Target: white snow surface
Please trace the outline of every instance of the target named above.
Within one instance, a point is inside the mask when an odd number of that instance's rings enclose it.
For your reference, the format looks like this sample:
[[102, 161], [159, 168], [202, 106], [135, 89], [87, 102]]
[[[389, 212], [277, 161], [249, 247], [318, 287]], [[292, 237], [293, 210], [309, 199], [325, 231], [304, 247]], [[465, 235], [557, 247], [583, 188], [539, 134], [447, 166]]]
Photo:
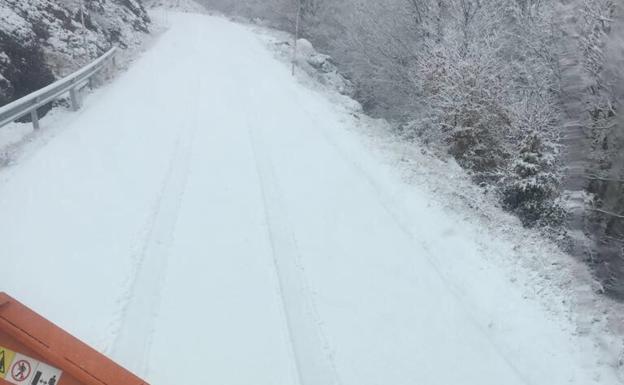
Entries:
[[146, 0], [143, 2], [145, 6], [154, 10], [172, 10], [172, 11], [189, 13], [204, 14], [208, 13], [207, 9], [193, 0]]
[[[170, 29], [120, 77], [88, 98], [79, 113], [58, 115], [12, 166], [0, 171], [0, 251], [4, 270], [1, 288], [156, 385], [180, 383], [279, 385], [487, 384], [618, 384], [616, 357], [610, 357], [589, 333], [581, 333], [565, 311], [547, 310], [539, 297], [529, 295], [492, 256], [515, 248], [499, 238], [483, 246], [484, 227], [470, 226], [439, 205], [429, 190], [407, 183], [372, 152], [354, 129], [356, 119], [345, 107], [291, 78], [288, 66], [276, 59], [254, 29], [211, 16], [176, 13], [168, 14]], [[549, 301], [563, 303], [567, 298], [551, 297]]]

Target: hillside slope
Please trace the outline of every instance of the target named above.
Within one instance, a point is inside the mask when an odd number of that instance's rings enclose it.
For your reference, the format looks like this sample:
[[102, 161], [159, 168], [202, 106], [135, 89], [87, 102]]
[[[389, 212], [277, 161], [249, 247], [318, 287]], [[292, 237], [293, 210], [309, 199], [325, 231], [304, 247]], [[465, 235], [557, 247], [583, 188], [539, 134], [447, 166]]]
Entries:
[[84, 0], [84, 29], [82, 23], [81, 0], [0, 0], [0, 80], [0, 106], [51, 83], [57, 77], [62, 76], [82, 66], [114, 45], [124, 48], [137, 44], [149, 30], [150, 20], [140, 0]]

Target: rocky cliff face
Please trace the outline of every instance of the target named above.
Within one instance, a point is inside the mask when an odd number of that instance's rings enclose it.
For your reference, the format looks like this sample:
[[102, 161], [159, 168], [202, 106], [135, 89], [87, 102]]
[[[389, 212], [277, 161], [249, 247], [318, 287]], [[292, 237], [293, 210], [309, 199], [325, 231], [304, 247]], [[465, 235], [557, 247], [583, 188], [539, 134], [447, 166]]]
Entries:
[[139, 44], [144, 35], [149, 32], [150, 20], [140, 0], [0, 0], [0, 106], [19, 98], [52, 82], [56, 78], [66, 75], [89, 62], [107, 50], [113, 45], [125, 48]]

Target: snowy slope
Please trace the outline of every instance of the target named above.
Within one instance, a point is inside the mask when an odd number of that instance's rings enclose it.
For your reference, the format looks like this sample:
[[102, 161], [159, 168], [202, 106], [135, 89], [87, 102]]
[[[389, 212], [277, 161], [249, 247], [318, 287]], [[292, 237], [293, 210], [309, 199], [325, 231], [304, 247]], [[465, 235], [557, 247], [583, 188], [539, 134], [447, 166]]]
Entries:
[[573, 334], [574, 327], [563, 318], [545, 313], [537, 301], [525, 297], [500, 269], [485, 260], [472, 234], [483, 230], [461, 228], [451, 215], [431, 203], [430, 193], [407, 186], [378, 162], [349, 128], [352, 120], [323, 96], [296, 83], [249, 28], [204, 15], [169, 14], [170, 30], [117, 81], [90, 97], [82, 111], [57, 120], [36, 151], [27, 152], [16, 165], [0, 172], [0, 242], [4, 271], [2, 288], [158, 385], [173, 383], [297, 385], [458, 384], [618, 384], [615, 372], [589, 337]]
[[136, 48], [145, 38], [150, 26], [150, 20], [141, 2], [134, 0], [100, 0], [96, 1], [64, 0], [0, 0], [0, 105], [10, 102], [51, 83], [55, 77], [65, 76], [88, 63], [108, 50], [113, 45], [123, 48]]

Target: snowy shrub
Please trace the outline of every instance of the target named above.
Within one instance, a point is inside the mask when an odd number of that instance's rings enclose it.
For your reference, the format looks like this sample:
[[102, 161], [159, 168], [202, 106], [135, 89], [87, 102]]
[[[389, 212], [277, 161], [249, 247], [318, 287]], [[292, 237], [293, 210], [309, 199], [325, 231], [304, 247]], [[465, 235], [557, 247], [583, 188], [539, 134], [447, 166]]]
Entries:
[[511, 165], [511, 171], [503, 184], [502, 192], [504, 206], [509, 210], [516, 213], [526, 226], [533, 226], [537, 224], [552, 226], [560, 226], [565, 215], [563, 210], [557, 201], [558, 195], [559, 180], [554, 172], [553, 158], [550, 151], [544, 145], [537, 135], [531, 135], [524, 140], [524, 144], [520, 152]]
[[459, 50], [449, 53], [434, 52], [435, 61], [426, 57], [421, 61], [427, 67], [420, 70], [419, 77], [423, 80], [421, 94], [425, 97], [427, 119], [436, 123], [448, 148], [449, 153], [454, 156], [462, 166], [476, 173], [480, 181], [495, 178], [507, 157], [504, 147], [504, 134], [509, 131], [510, 121], [504, 108], [499, 102], [499, 83], [495, 73], [481, 57], [462, 55]]

